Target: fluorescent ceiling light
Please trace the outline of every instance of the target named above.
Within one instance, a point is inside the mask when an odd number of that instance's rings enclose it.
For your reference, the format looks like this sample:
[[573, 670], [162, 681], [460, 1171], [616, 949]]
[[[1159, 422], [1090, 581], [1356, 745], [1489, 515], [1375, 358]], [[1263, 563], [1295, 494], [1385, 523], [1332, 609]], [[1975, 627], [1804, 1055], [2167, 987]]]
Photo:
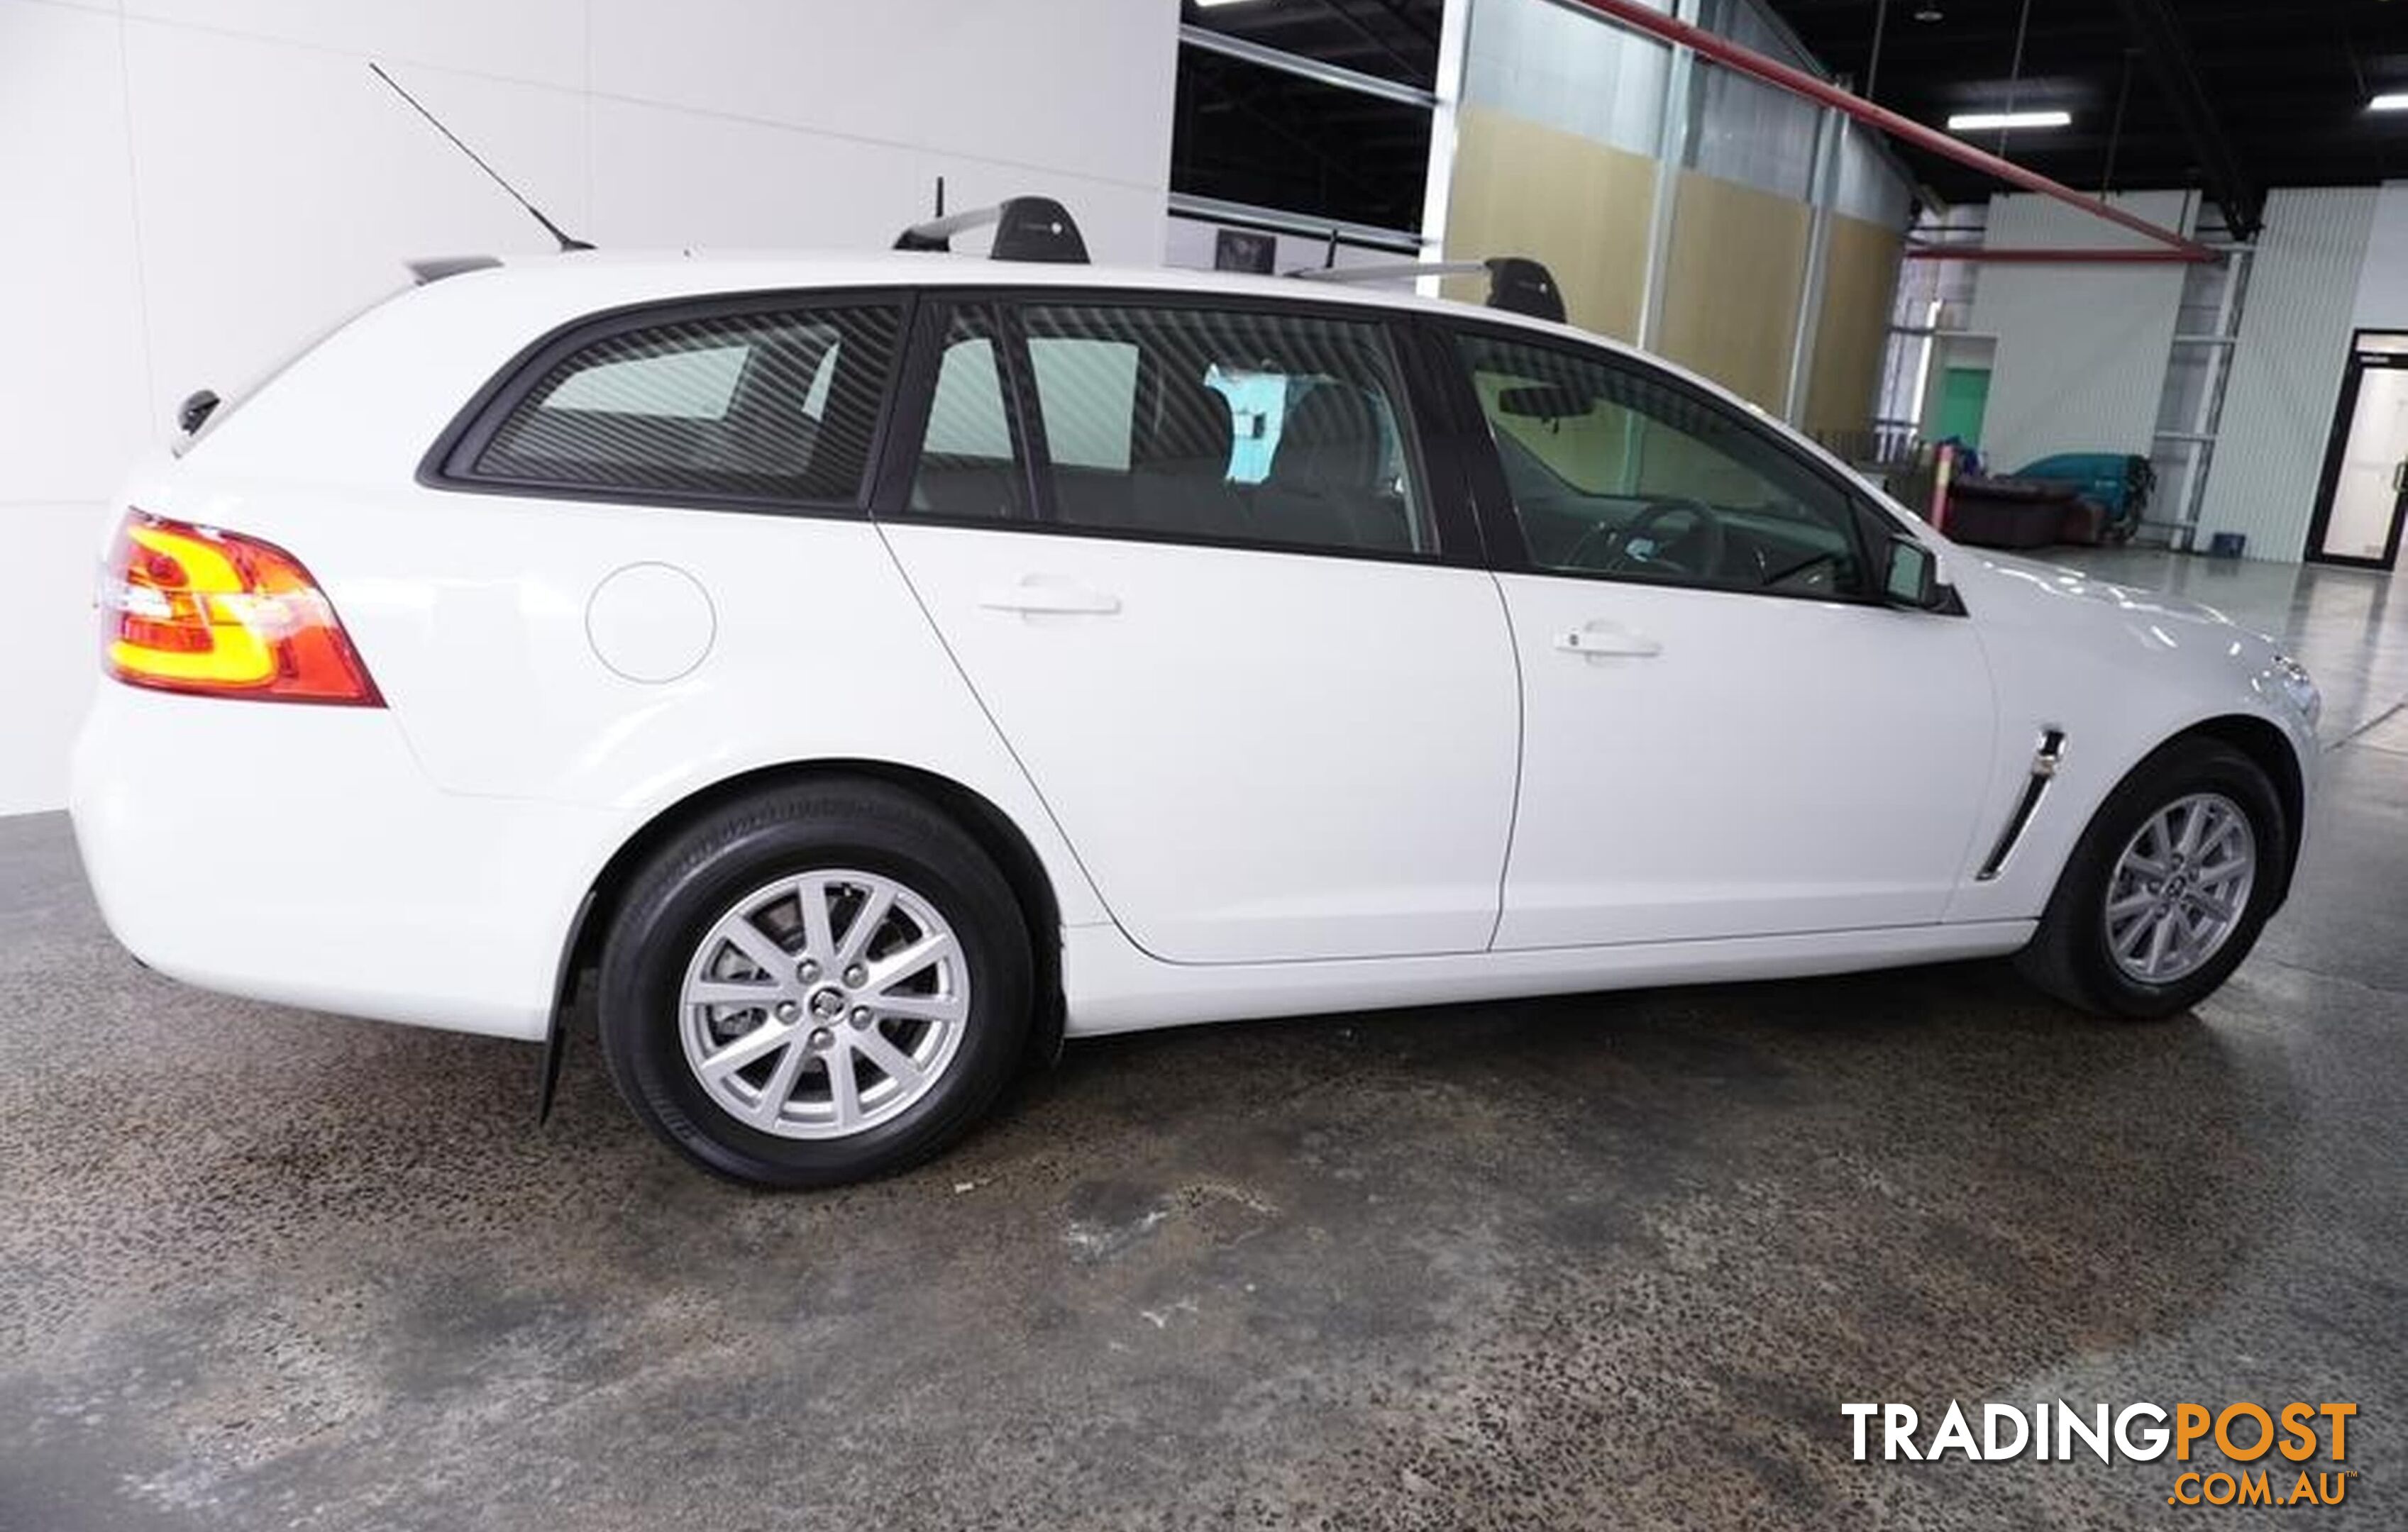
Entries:
[[1243, 0], [1194, 0], [1199, 9], [1208, 9], [1239, 3], [1243, 3]]
[[2369, 110], [2379, 112], [2398, 112], [2408, 111], [2408, 92], [2379, 94], [2372, 98], [2369, 105]]
[[2061, 110], [1970, 113], [1951, 115], [1946, 125], [1954, 133], [2031, 128], [2060, 128], [2070, 126], [2072, 120], [2070, 113]]

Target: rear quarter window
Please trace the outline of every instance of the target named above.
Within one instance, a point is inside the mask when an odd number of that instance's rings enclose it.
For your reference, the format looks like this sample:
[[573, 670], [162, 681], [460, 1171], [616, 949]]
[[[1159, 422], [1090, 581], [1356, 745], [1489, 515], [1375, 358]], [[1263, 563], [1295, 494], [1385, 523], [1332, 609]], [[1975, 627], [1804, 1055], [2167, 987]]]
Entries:
[[441, 477], [496, 487], [527, 487], [608, 498], [617, 490], [647, 495], [854, 504], [861, 498], [873, 439], [889, 392], [901, 321], [899, 305], [856, 304], [821, 308], [798, 305], [648, 323], [633, 319], [536, 361], [533, 379], [508, 387], [451, 452]]

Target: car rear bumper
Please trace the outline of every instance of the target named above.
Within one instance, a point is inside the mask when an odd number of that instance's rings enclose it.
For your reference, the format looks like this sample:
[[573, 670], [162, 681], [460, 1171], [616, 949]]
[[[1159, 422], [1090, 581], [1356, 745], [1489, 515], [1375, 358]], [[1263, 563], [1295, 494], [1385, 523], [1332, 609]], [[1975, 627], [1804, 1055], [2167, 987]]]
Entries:
[[109, 929], [136, 958], [169, 977], [229, 995], [390, 1021], [529, 1039], [546, 1035], [563, 941], [615, 822], [605, 810], [441, 792], [423, 773], [387, 710], [183, 698], [104, 682], [75, 749], [70, 807], [83, 864]]

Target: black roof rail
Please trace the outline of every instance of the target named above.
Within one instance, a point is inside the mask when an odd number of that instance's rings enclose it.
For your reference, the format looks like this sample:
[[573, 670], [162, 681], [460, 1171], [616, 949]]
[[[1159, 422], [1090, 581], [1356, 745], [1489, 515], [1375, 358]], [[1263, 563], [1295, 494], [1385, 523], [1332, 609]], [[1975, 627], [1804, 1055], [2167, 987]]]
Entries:
[[996, 225], [989, 258], [1010, 261], [1088, 264], [1089, 258], [1080, 229], [1063, 205], [1051, 197], [1031, 195], [1010, 198], [996, 205], [933, 219], [909, 227], [895, 240], [895, 250], [949, 251], [953, 235], [990, 223]]
[[1559, 288], [1546, 266], [1527, 257], [1495, 257], [1486, 259], [1429, 263], [1413, 262], [1380, 263], [1340, 267], [1301, 268], [1286, 274], [1303, 279], [1340, 282], [1367, 282], [1412, 278], [1485, 273], [1490, 279], [1486, 306], [1555, 322], [1565, 322], [1568, 315]]

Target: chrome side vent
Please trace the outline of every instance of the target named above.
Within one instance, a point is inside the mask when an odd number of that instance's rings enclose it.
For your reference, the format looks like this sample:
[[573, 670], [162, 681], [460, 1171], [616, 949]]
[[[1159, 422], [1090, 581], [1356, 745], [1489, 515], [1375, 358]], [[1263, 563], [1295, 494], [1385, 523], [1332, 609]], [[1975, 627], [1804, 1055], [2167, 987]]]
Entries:
[[1976, 875], [1976, 881], [1991, 881], [2000, 876], [2036, 811], [2050, 782], [2054, 780], [2063, 761], [2066, 738], [2061, 729], [2044, 729], [2034, 755], [2028, 780], [2016, 805], [1987, 859]]

